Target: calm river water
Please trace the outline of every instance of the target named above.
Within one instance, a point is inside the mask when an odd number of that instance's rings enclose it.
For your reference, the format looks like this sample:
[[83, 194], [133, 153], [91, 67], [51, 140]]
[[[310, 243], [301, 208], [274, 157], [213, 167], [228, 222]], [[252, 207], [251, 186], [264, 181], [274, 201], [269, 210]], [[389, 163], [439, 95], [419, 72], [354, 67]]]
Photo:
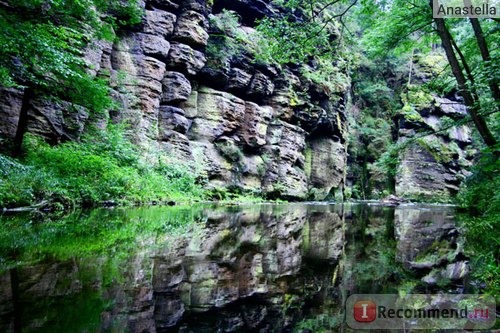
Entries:
[[0, 332], [299, 332], [351, 332], [344, 322], [344, 302], [349, 295], [356, 293], [391, 293], [406, 292], [431, 293], [437, 290], [462, 292], [468, 266], [459, 233], [455, 226], [453, 209], [447, 206], [403, 205], [396, 208], [370, 204], [349, 204], [300, 203], [296, 204], [259, 204], [230, 206], [206, 205], [79, 211], [51, 222], [37, 215], [0, 216]]

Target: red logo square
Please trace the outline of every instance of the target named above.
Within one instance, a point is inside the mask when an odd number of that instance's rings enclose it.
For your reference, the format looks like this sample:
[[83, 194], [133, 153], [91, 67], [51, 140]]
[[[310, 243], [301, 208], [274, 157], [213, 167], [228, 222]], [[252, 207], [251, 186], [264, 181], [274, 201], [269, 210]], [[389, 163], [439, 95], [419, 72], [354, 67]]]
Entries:
[[358, 322], [362, 322], [366, 323], [373, 322], [376, 318], [376, 304], [372, 301], [359, 301], [354, 304], [354, 319]]

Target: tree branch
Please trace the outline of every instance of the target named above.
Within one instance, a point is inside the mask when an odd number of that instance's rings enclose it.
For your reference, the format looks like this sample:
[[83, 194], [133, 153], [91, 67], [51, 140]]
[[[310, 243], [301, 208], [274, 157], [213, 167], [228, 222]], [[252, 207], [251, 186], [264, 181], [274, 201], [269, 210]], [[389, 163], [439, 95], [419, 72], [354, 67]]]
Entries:
[[[316, 37], [336, 18], [341, 17], [347, 13], [357, 2], [359, 0], [354, 0], [342, 13], [335, 15], [331, 17], [326, 21], [318, 32], [313, 36], [311, 37]], [[308, 39], [310, 39], [309, 37]]]

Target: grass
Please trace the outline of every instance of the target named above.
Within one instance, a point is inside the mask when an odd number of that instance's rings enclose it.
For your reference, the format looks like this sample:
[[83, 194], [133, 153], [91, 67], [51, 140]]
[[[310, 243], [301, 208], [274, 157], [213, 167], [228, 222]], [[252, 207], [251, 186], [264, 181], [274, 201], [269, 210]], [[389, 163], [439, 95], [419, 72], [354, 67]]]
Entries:
[[27, 134], [24, 141], [24, 156], [18, 160], [0, 154], [0, 207], [10, 208], [40, 205], [41, 202], [55, 211], [66, 210], [72, 207], [95, 207], [107, 202], [119, 205], [138, 205], [150, 203], [164, 203], [168, 202], [185, 203], [212, 200], [229, 203], [240, 202], [264, 202], [262, 193], [258, 190], [244, 190], [237, 187], [207, 189], [207, 177], [192, 171], [200, 169], [183, 164], [165, 161], [163, 156], [155, 163], [142, 161], [140, 152], [123, 136], [123, 127], [119, 125], [111, 125], [104, 131], [95, 130], [83, 136], [79, 142], [66, 142], [56, 146], [50, 146], [38, 137]]
[[106, 201], [113, 201], [119, 204], [131, 204], [158, 201], [180, 201], [185, 202], [203, 200], [205, 196], [203, 185], [203, 179], [192, 172], [184, 165], [159, 163], [152, 165], [141, 160], [139, 154], [129, 141], [125, 139], [119, 127], [112, 127], [104, 133], [99, 131], [86, 136], [79, 142], [67, 142], [53, 147], [34, 136], [28, 135], [25, 140], [25, 156], [19, 160], [0, 155], [0, 207], [30, 206], [45, 200], [56, 203], [64, 208], [75, 206], [95, 206]]

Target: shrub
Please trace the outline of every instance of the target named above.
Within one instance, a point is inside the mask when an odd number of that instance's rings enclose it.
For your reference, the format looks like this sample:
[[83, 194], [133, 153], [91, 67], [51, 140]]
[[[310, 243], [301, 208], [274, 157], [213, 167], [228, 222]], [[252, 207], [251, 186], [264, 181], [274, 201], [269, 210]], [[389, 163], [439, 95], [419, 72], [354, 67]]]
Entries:
[[0, 155], [0, 206], [6, 207], [19, 206], [24, 206], [32, 204], [39, 201], [40, 199], [51, 195], [54, 188], [57, 188], [53, 178], [44, 171], [34, 167], [24, 165], [7, 157]]
[[210, 15], [210, 24], [211, 28], [214, 32], [210, 34], [210, 36], [207, 47], [208, 65], [217, 68], [221, 68], [235, 56], [239, 56], [243, 53], [252, 52], [252, 42], [249, 36], [240, 29], [239, 17], [234, 11], [223, 10], [219, 15]]
[[113, 200], [119, 203], [128, 203], [173, 200], [177, 201], [196, 200], [203, 198], [204, 190], [198, 181], [198, 177], [185, 167], [179, 165], [160, 163], [154, 166], [140, 161], [139, 154], [128, 140], [123, 136], [121, 127], [110, 126], [106, 132], [95, 131], [83, 137], [80, 143], [74, 142], [67, 142], [57, 146], [51, 146], [34, 136], [28, 135], [25, 141], [26, 156], [21, 162], [0, 155], [0, 165], [2, 169], [0, 176], [0, 206], [6, 207], [32, 205], [46, 198], [71, 204], [95, 205], [107, 200]]
[[492, 151], [486, 150], [482, 154], [470, 177], [464, 182], [457, 198], [461, 208], [467, 210], [470, 214], [461, 215], [460, 219], [465, 230], [466, 248], [472, 255], [471, 263], [473, 275], [478, 280], [486, 283], [486, 292], [497, 297], [500, 293], [500, 272], [499, 268], [500, 248], [500, 194], [498, 190], [500, 183], [500, 162]]

